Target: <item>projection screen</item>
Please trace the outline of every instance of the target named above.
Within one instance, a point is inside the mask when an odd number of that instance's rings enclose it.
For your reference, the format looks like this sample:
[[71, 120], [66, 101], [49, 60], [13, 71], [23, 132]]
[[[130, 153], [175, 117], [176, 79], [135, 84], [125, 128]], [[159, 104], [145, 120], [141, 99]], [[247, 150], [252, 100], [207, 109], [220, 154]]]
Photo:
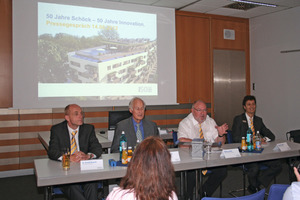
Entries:
[[176, 104], [175, 14], [174, 9], [120, 3], [97, 0], [74, 0], [70, 1], [56, 0], [50, 1], [24, 0], [13, 0], [13, 107], [22, 109], [33, 108], [59, 108], [71, 103], [76, 103], [83, 107], [108, 106], [121, 106], [128, 105], [129, 100], [135, 96], [141, 97], [149, 105]]

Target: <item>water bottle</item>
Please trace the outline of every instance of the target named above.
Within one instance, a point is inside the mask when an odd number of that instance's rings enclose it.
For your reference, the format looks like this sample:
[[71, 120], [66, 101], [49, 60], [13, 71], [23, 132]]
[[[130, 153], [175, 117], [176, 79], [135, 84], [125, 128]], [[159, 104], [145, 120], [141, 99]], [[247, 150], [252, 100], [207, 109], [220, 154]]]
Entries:
[[253, 152], [253, 134], [251, 129], [250, 127], [247, 131], [247, 133], [246, 137], [247, 135], [246, 140], [247, 146], [247, 150], [251, 152], [252, 150]]
[[127, 150], [127, 139], [125, 135], [125, 133], [123, 130], [120, 137], [119, 151], [120, 153], [120, 161], [122, 161], [122, 152], [123, 148], [126, 148]]
[[256, 150], [259, 151], [262, 149], [261, 142], [261, 137], [259, 131], [257, 131], [256, 138]]
[[141, 142], [137, 139], [136, 145], [134, 146], [134, 150], [132, 151], [135, 151], [140, 143]]

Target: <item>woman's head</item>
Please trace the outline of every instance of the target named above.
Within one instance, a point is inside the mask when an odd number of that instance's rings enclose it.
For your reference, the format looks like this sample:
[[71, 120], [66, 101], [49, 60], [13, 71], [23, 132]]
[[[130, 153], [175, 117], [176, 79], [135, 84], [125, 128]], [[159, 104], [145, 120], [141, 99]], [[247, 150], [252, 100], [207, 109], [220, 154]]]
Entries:
[[171, 195], [173, 190], [175, 192], [175, 181], [174, 170], [173, 166], [171, 162], [171, 156], [164, 142], [159, 137], [151, 136], [142, 141], [142, 142], [137, 148], [134, 152], [133, 156], [128, 166], [127, 172], [126, 176], [122, 180], [120, 186], [125, 189], [133, 189], [137, 195], [139, 200], [146, 199], [168, 199]]

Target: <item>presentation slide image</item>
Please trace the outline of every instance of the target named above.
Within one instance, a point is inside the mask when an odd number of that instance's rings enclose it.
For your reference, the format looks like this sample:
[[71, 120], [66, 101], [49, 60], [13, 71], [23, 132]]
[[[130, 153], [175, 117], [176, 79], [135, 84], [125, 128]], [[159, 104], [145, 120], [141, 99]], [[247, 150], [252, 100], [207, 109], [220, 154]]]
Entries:
[[[42, 90], [50, 88], [44, 86], [53, 83], [64, 83], [59, 86], [68, 88], [70, 83], [93, 83], [97, 85], [102, 84], [152, 84], [157, 88], [158, 81], [157, 64], [157, 18], [156, 14], [134, 12], [67, 5], [47, 3], [38, 3], [38, 58], [39, 70], [38, 75], [39, 89], [39, 97], [43, 97], [43, 94], [50, 92]], [[151, 89], [153, 94], [157, 93], [157, 89]], [[91, 96], [95, 96], [94, 92]]]

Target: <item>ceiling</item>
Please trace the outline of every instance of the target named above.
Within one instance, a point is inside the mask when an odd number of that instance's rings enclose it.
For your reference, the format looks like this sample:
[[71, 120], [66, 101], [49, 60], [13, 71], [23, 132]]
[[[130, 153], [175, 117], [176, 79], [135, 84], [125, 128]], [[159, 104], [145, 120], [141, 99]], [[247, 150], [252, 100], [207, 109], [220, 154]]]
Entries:
[[163, 7], [174, 8], [177, 10], [195, 12], [228, 16], [238, 17], [245, 18], [252, 18], [272, 13], [300, 6], [300, 0], [248, 0], [251, 1], [273, 4], [277, 5], [277, 8], [263, 6], [259, 6], [246, 10], [227, 8], [223, 7], [235, 2], [228, 0], [105, 0], [108, 1], [112, 1], [117, 2], [138, 4]]

